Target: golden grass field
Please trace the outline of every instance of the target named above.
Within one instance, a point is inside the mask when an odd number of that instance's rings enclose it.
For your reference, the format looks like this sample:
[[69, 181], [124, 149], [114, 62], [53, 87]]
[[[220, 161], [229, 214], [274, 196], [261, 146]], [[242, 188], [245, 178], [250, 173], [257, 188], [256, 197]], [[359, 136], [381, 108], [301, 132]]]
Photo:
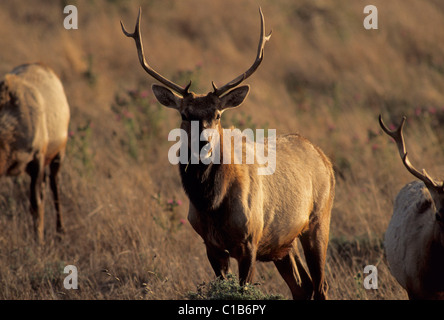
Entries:
[[[407, 299], [406, 293], [391, 275], [385, 260], [382, 239], [392, 213], [394, 198], [403, 185], [414, 179], [403, 166], [393, 143], [379, 128], [377, 117], [382, 112], [386, 123], [397, 124], [403, 114], [407, 116], [406, 141], [412, 163], [435, 177], [444, 176], [444, 140], [444, 41], [444, 2], [439, 0], [341, 1], [313, 0], [244, 1], [164, 0], [128, 1], [21, 1], [1, 0], [0, 5], [0, 75], [5, 74], [15, 66], [27, 62], [41, 61], [54, 69], [64, 84], [72, 114], [66, 160], [60, 173], [61, 199], [67, 233], [60, 242], [55, 240], [55, 214], [49, 189], [46, 196], [45, 246], [35, 245], [28, 199], [29, 177], [25, 175], [15, 178], [3, 177], [0, 181], [0, 299], [182, 299], [199, 284], [214, 279], [203, 242], [186, 220], [188, 201], [182, 189], [178, 168], [168, 163], [168, 132], [180, 124], [179, 114], [156, 103], [150, 88], [153, 81], [140, 67], [133, 41], [122, 34], [119, 20], [132, 32], [139, 5], [143, 10], [141, 23], [146, 56], [154, 68], [180, 84], [193, 80], [193, 91], [205, 93], [211, 90], [211, 80], [220, 85], [227, 82], [248, 68], [255, 57], [259, 32], [258, 4], [262, 6], [267, 31], [273, 28], [273, 34], [265, 49], [265, 58], [257, 72], [245, 82], [251, 85], [250, 96], [240, 108], [224, 113], [223, 124], [245, 128], [274, 128], [280, 133], [298, 132], [323, 149], [334, 163], [337, 181], [326, 269], [330, 299], [347, 300], [378, 299]], [[291, 299], [289, 290], [272, 263], [259, 263], [255, 279], [265, 293], [279, 293]], [[79, 30], [65, 30], [63, 8], [67, 3], [78, 6]], [[369, 3], [378, 7], [379, 30], [365, 30], [363, 7]], [[78, 267], [79, 290], [65, 290], [63, 268], [71, 264]], [[378, 272], [378, 290], [367, 290], [363, 287], [364, 265], [376, 265]]]

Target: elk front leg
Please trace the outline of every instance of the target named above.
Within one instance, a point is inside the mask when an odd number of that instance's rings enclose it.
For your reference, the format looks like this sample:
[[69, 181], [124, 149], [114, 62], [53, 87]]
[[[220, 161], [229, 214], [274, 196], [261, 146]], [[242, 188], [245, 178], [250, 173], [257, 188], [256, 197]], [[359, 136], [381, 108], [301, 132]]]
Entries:
[[42, 156], [36, 155], [32, 161], [28, 164], [27, 171], [31, 178], [30, 193], [30, 209], [32, 217], [33, 217], [34, 229], [36, 240], [39, 244], [43, 244], [44, 232], [44, 197], [43, 193], [44, 179], [44, 162]]
[[226, 279], [227, 272], [228, 274], [230, 270], [230, 262], [229, 260], [230, 256], [228, 251], [222, 251], [218, 249], [211, 248], [207, 246], [207, 256], [214, 271], [217, 277], [219, 277], [223, 279]]
[[238, 260], [239, 266], [239, 275], [240, 285], [244, 285], [247, 283], [252, 283], [254, 277], [255, 269], [256, 252], [257, 250], [253, 244], [249, 243], [245, 247], [243, 256]]

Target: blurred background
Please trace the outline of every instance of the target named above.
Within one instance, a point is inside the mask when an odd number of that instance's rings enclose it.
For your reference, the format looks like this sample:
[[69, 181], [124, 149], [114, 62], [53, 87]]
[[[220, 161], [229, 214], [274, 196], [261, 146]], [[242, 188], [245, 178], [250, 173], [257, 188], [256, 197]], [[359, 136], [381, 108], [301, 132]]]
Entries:
[[[53, 68], [63, 82], [72, 113], [66, 160], [60, 173], [61, 199], [67, 233], [61, 241], [55, 241], [55, 215], [49, 190], [46, 199], [45, 246], [40, 248], [34, 243], [28, 196], [29, 176], [0, 179], [0, 299], [182, 299], [200, 284], [215, 279], [206, 255], [204, 243], [187, 222], [188, 200], [182, 189], [177, 167], [168, 163], [168, 132], [180, 125], [180, 115], [173, 110], [161, 107], [155, 100], [150, 88], [153, 81], [142, 69], [138, 61], [134, 41], [125, 37], [120, 28], [121, 19], [129, 31], [133, 31], [139, 6], [143, 9], [141, 24], [146, 57], [157, 71], [181, 85], [193, 80], [192, 92], [205, 93], [211, 91], [211, 80], [218, 85], [226, 83], [248, 68], [255, 58], [260, 25], [258, 5], [262, 7], [267, 32], [272, 28], [273, 34], [265, 49], [265, 59], [254, 75], [246, 81], [251, 87], [249, 97], [240, 108], [224, 113], [223, 125], [241, 128], [276, 129], [278, 134], [298, 132], [320, 147], [333, 160], [337, 182], [326, 270], [331, 299], [406, 299], [407, 295], [390, 274], [384, 255], [382, 240], [392, 213], [394, 198], [403, 185], [414, 179], [403, 166], [394, 144], [379, 128], [377, 117], [381, 112], [388, 126], [398, 125], [402, 115], [408, 116], [404, 134], [411, 161], [418, 169], [425, 168], [435, 178], [443, 176], [444, 67], [444, 36], [444, 2], [439, 0], [341, 1], [313, 0], [176, 1], [170, 0], [124, 1], [116, 0], [73, 1], [52, 1], [1, 0], [0, 5], [0, 78], [18, 64], [39, 61]], [[278, 293], [291, 298], [289, 290], [271, 263], [259, 263], [255, 281], [265, 293]], [[78, 267], [79, 290], [63, 289], [63, 268], [70, 263]], [[378, 270], [378, 291], [363, 288], [364, 265], [375, 265]], [[363, 8], [370, 3], [378, 8], [378, 30], [365, 30]], [[78, 30], [65, 30], [63, 8], [68, 4], [76, 5], [78, 12]], [[233, 272], [238, 268], [233, 260]]]

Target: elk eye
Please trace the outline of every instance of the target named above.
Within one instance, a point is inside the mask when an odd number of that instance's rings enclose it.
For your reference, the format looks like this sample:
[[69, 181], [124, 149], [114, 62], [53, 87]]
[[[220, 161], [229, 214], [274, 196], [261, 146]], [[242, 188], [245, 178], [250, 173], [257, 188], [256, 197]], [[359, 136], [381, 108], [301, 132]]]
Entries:
[[216, 116], [216, 120], [219, 120], [221, 118], [221, 114], [219, 112]]

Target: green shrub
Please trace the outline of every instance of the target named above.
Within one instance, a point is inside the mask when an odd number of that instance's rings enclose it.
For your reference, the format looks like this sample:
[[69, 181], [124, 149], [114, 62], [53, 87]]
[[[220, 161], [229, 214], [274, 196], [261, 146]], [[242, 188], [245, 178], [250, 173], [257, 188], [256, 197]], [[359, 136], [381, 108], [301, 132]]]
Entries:
[[186, 295], [187, 298], [193, 300], [281, 300], [285, 298], [280, 295], [270, 294], [272, 295], [265, 294], [260, 291], [257, 286], [249, 283], [243, 286], [240, 285], [237, 276], [233, 274], [228, 274], [226, 279], [218, 278], [206, 284], [205, 282], [197, 286], [197, 292], [188, 292]]

